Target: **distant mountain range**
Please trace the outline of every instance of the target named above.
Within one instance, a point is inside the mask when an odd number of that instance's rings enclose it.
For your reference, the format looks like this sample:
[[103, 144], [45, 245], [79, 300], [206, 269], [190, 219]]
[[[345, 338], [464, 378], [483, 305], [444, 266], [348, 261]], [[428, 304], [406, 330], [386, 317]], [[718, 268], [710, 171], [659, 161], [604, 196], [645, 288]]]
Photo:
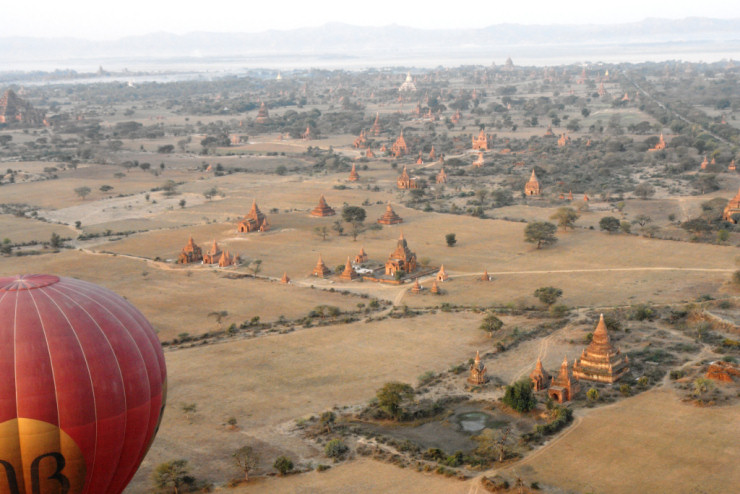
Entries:
[[318, 27], [281, 31], [273, 30], [257, 33], [220, 33], [196, 32], [183, 35], [160, 33], [128, 37], [110, 41], [95, 41], [72, 38], [11, 37], [0, 38], [0, 60], [7, 70], [13, 70], [13, 62], [52, 61], [62, 64], [66, 61], [81, 60], [147, 59], [152, 60], [222, 57], [246, 57], [270, 59], [274, 57], [295, 56], [350, 58], [394, 56], [443, 56], [447, 58], [478, 56], [491, 58], [511, 55], [516, 64], [516, 55], [526, 57], [547, 52], [558, 56], [574, 53], [585, 58], [608, 49], [637, 53], [647, 49], [654, 50], [669, 45], [679, 48], [679, 52], [708, 50], [740, 56], [740, 19], [685, 18], [680, 20], [650, 19], [634, 23], [607, 25], [531, 25], [499, 24], [479, 29], [428, 30], [392, 25], [381, 27], [365, 27], [334, 23]]

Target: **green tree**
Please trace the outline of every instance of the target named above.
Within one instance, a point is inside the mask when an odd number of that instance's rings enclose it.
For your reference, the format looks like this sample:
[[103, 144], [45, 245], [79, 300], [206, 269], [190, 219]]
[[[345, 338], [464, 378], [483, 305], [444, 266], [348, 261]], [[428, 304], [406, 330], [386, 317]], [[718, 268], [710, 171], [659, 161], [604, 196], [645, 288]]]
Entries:
[[320, 417], [319, 422], [326, 433], [331, 433], [333, 425], [336, 420], [336, 414], [331, 411], [325, 411]]
[[548, 222], [530, 222], [526, 227], [524, 233], [526, 242], [536, 244], [536, 248], [539, 249], [544, 246], [548, 246], [554, 244], [557, 240], [555, 235], [556, 225]]
[[505, 393], [502, 401], [511, 408], [521, 413], [527, 412], [533, 409], [536, 405], [536, 400], [532, 389], [532, 385], [530, 379], [523, 379], [511, 385], [506, 387]]
[[214, 197], [218, 195], [222, 195], [216, 187], [213, 187], [203, 192], [204, 197], [209, 201]]
[[408, 384], [394, 381], [387, 383], [375, 393], [380, 407], [393, 418], [397, 420], [401, 417], [403, 411], [402, 406], [403, 402], [412, 398], [414, 393], [413, 388]]
[[255, 469], [259, 462], [259, 456], [251, 446], [243, 446], [235, 451], [232, 455], [237, 465], [244, 473], [245, 481], [249, 482], [249, 472]]
[[448, 247], [453, 247], [456, 243], [457, 242], [455, 233], [449, 233], [445, 235], [445, 240]]
[[562, 296], [563, 292], [561, 289], [554, 287], [549, 286], [545, 287], [540, 287], [534, 291], [534, 296], [540, 300], [544, 304], [548, 306], [552, 305], [556, 302], [558, 298]]
[[329, 233], [328, 228], [325, 226], [318, 226], [314, 228], [314, 232], [317, 236], [321, 237], [322, 241], [326, 241], [327, 238]]
[[355, 242], [357, 237], [363, 230], [363, 224], [366, 218], [366, 211], [364, 208], [356, 206], [345, 206], [342, 211], [342, 218], [352, 226], [351, 233]]
[[599, 393], [597, 389], [595, 388], [590, 388], [587, 392], [587, 399], [591, 402], [593, 402], [598, 401], [599, 397]]
[[279, 456], [272, 465], [281, 475], [285, 475], [293, 470], [294, 466], [293, 462], [285, 456]]
[[61, 237], [57, 233], [53, 233], [51, 234], [50, 243], [51, 247], [56, 249], [61, 247], [63, 243]]
[[82, 186], [74, 189], [75, 194], [79, 197], [84, 200], [91, 192], [91, 188], [86, 186]]
[[196, 481], [193, 477], [189, 475], [187, 460], [181, 459], [160, 464], [155, 469], [152, 475], [152, 479], [155, 487], [160, 492], [166, 492], [178, 494], [183, 486], [191, 485]]
[[480, 328], [481, 329], [491, 334], [499, 330], [503, 327], [503, 323], [496, 315], [492, 313], [488, 313], [484, 318], [481, 323]]
[[644, 214], [638, 214], [633, 221], [634, 224], [638, 224], [641, 227], [645, 227], [648, 223], [652, 222], [652, 218], [651, 217]]
[[599, 223], [599, 226], [602, 231], [605, 231], [611, 234], [619, 230], [621, 226], [619, 219], [611, 216], [607, 216], [602, 218]]
[[580, 217], [578, 213], [572, 208], [568, 207], [561, 207], [549, 218], [557, 221], [559, 226], [560, 226], [564, 232], [569, 226], [572, 229], [576, 220]]

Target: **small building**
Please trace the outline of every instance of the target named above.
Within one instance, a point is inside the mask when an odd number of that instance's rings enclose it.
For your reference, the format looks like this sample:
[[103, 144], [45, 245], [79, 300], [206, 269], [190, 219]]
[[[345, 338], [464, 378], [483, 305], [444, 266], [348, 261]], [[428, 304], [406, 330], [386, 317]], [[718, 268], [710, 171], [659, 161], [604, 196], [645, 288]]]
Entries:
[[410, 72], [408, 72], [405, 80], [399, 88], [399, 92], [415, 92], [417, 89], [414, 82]]
[[416, 189], [417, 185], [416, 181], [409, 176], [407, 170], [407, 166], [406, 168], [405, 164], [401, 174], [397, 180], [397, 187], [403, 190]]
[[422, 289], [422, 288], [418, 280], [418, 278], [417, 277], [414, 281], [414, 283], [411, 289], [411, 293], [416, 294], [417, 294], [421, 293]]
[[262, 101], [256, 119], [256, 123], [260, 124], [264, 124], [269, 123], [270, 119], [268, 109], [264, 101]]
[[653, 147], [648, 150], [649, 151], [655, 151], [664, 150], [666, 147], [666, 143], [664, 139], [663, 135], [661, 132], [658, 143]]
[[491, 279], [487, 271], [487, 268], [485, 268], [483, 273], [480, 279], [481, 281], [485, 281], [487, 282], [491, 280]]
[[486, 373], [487, 369], [480, 359], [479, 353], [480, 352], [476, 351], [476, 356], [474, 361], [471, 365], [468, 380], [467, 378], [468, 383], [475, 385], [481, 385], [485, 384], [488, 380]]
[[359, 276], [352, 266], [350, 261], [350, 257], [348, 256], [344, 271], [340, 274], [339, 279], [346, 281], [351, 281], [359, 278]]
[[367, 141], [365, 130], [363, 129], [358, 137], [354, 140], [353, 145], [354, 148], [358, 149], [364, 147]]
[[722, 218], [726, 221], [737, 223], [737, 222], [733, 217], [733, 215], [740, 215], [740, 189], [736, 196], [728, 202], [723, 212]]
[[203, 255], [203, 264], [216, 264], [219, 262], [222, 252], [217, 243], [215, 239], [214, 239], [213, 243], [209, 251]]
[[402, 223], [403, 219], [395, 213], [389, 201], [385, 212], [377, 221], [377, 223], [385, 225], [390, 225]]
[[357, 264], [361, 264], [368, 261], [368, 256], [364, 250], [364, 247], [361, 247], [361, 249], [359, 253], [355, 256], [354, 263]]
[[379, 112], [376, 112], [376, 118], [372, 127], [371, 130], [374, 136], [378, 136], [381, 132], [381, 128], [379, 122]]
[[405, 139], [403, 135], [403, 131], [402, 130], [399, 136], [391, 147], [391, 152], [394, 157], [398, 158], [408, 154], [408, 148]]
[[238, 231], [242, 233], [257, 231], [261, 231], [263, 232], [269, 230], [269, 224], [265, 215], [260, 210], [256, 203], [256, 200], [253, 200], [253, 203], [249, 212], [238, 224]]
[[481, 130], [478, 136], [472, 138], [472, 150], [481, 150], [485, 151], [489, 150], [490, 144], [490, 137], [486, 135], [485, 131]]
[[280, 281], [282, 282], [280, 283], [287, 284], [291, 281], [287, 274], [287, 272], [284, 272], [284, 273]]
[[440, 282], [444, 282], [448, 280], [450, 278], [449, 277], [445, 271], [444, 266], [445, 265], [441, 265], [440, 269], [436, 276], [436, 281]]
[[558, 376], [552, 378], [548, 392], [548, 396], [560, 403], [572, 400], [575, 395], [578, 391], [578, 384], [572, 382], [572, 378], [569, 374], [567, 357], [565, 357], [560, 369]]
[[224, 250], [221, 254], [218, 263], [219, 267], [226, 267], [235, 265], [239, 264], [240, 260], [239, 255], [230, 255], [229, 250]]
[[438, 286], [436, 281], [437, 280], [433, 281], [432, 286], [430, 292], [435, 295], [440, 295], [441, 293], [441, 291]]
[[320, 254], [319, 253], [319, 257], [315, 267], [311, 273], [311, 276], [317, 276], [315, 277], [325, 278], [331, 274], [331, 272], [324, 263]]
[[537, 196], [541, 194], [540, 184], [538, 180], [534, 169], [532, 169], [532, 173], [528, 181], [525, 185], [524, 191], [527, 196]]
[[194, 243], [192, 236], [190, 236], [188, 243], [181, 252], [178, 257], [177, 264], [186, 264], [190, 263], [199, 262], [203, 260], [202, 249]]
[[541, 359], [538, 357], [535, 369], [531, 372], [529, 377], [532, 382], [533, 389], [535, 392], [547, 389], [550, 383], [549, 382], [551, 377], [544, 369], [541, 362]]
[[447, 183], [448, 179], [448, 177], [444, 169], [444, 167], [442, 167], [436, 177], [436, 183], [439, 184], [443, 184]]
[[359, 180], [359, 175], [356, 170], [356, 166], [353, 162], [351, 171], [348, 178], [349, 181], [355, 181]]
[[332, 216], [336, 214], [336, 213], [327, 203], [325, 199], [323, 193], [320, 197], [318, 205], [310, 212], [311, 216], [320, 217]]

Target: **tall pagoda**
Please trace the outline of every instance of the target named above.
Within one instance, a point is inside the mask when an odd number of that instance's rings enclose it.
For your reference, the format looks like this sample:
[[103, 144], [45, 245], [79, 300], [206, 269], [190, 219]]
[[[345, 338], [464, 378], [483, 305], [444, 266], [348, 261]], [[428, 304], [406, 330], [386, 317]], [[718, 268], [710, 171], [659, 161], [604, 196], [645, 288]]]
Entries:
[[344, 270], [339, 277], [340, 280], [349, 281], [356, 280], [359, 276], [352, 266], [350, 261], [350, 257], [348, 255], [346, 264]]
[[351, 181], [355, 181], [359, 180], [359, 175], [356, 170], [356, 166], [353, 162], [351, 171], [348, 180]]
[[262, 101], [256, 119], [256, 123], [261, 124], [265, 124], [270, 121], [269, 112], [266, 104]]
[[476, 356], [473, 364], [471, 364], [469, 376], [467, 380], [470, 384], [479, 385], [485, 384], [488, 379], [486, 376], [486, 372], [487, 370], [485, 366], [481, 361], [480, 356], [478, 351], [476, 351]]
[[539, 182], [536, 176], [534, 168], [532, 169], [532, 173], [529, 180], [525, 185], [525, 194], [529, 196], [536, 195], [540, 195], [541, 191]]
[[585, 380], [606, 383], [612, 383], [618, 380], [629, 371], [628, 358], [622, 355], [620, 350], [611, 345], [603, 315], [601, 314], [599, 322], [593, 334], [592, 341], [582, 353], [581, 357], [573, 363], [573, 376], [581, 380]]
[[416, 270], [417, 266], [417, 259], [415, 254], [409, 249], [406, 241], [402, 233], [401, 233], [395, 250], [390, 254], [388, 259], [385, 264], [385, 274], [393, 276], [396, 272], [401, 271], [406, 273], [410, 273]]

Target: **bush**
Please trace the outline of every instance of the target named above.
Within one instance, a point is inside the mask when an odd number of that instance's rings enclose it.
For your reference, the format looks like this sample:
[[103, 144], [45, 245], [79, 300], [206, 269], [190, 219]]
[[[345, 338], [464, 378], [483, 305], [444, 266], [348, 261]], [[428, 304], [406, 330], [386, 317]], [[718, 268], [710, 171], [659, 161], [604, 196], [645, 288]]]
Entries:
[[288, 473], [293, 470], [294, 466], [293, 462], [285, 456], [278, 456], [272, 466], [281, 474], [279, 475], [284, 475]]
[[342, 459], [349, 449], [340, 439], [333, 439], [325, 445], [324, 452], [326, 456], [335, 460], [339, 460]]

